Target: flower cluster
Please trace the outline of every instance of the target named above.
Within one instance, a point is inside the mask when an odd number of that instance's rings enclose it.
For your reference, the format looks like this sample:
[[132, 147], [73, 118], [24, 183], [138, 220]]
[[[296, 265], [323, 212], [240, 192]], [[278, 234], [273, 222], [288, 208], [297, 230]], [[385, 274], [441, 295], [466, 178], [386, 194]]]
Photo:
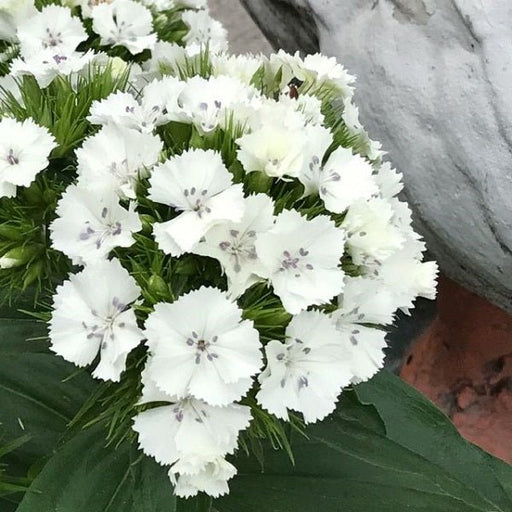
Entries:
[[333, 411], [342, 389], [372, 377], [383, 366], [386, 330], [398, 310], [409, 311], [418, 296], [433, 298], [437, 265], [423, 261], [424, 244], [412, 228], [410, 208], [398, 198], [402, 178], [384, 159], [384, 153], [362, 128], [353, 101], [353, 78], [333, 59], [318, 55], [231, 56], [225, 52], [225, 30], [208, 16], [204, 0], [71, 0], [37, 9], [31, 1], [0, 4], [1, 36], [9, 45], [10, 73], [2, 84], [0, 140], [0, 219], [10, 219], [0, 224], [0, 278], [24, 266], [23, 287], [44, 274], [44, 289], [54, 298], [48, 329], [52, 351], [81, 367], [90, 366], [94, 377], [110, 383], [113, 399], [120, 399], [142, 450], [167, 468], [177, 495], [187, 497], [202, 491], [216, 497], [225, 493], [236, 470], [230, 457], [247, 438], [270, 437], [288, 422], [298, 425], [320, 421]]
[[[72, 76], [88, 69], [91, 65], [104, 66], [113, 58], [118, 69], [126, 69], [126, 62], [133, 62], [144, 66], [150, 59], [152, 52], [158, 53], [162, 46], [179, 44], [188, 46], [187, 52], [198, 53], [202, 46], [209, 45], [214, 49], [223, 50], [227, 47], [225, 30], [220, 23], [210, 17], [204, 1], [174, 0], [62, 0], [57, 3], [49, 3], [40, 10], [36, 9], [35, 0], [24, 0], [17, 2], [8, 2], [0, 5], [0, 38], [3, 42], [4, 49], [2, 61], [4, 67], [9, 62], [8, 72], [10, 79], [24, 75], [34, 76], [41, 87], [46, 87], [58, 76]], [[134, 72], [142, 73], [142, 69], [134, 68]]]
[[[226, 36], [223, 26], [209, 16], [205, 0], [112, 0], [10, 1], [0, 3], [0, 161], [0, 286], [7, 292], [2, 294], [2, 301], [12, 300], [19, 292], [33, 285], [40, 289], [55, 281], [65, 266], [64, 261], [49, 245], [48, 226], [55, 216], [56, 202], [65, 188], [76, 180], [95, 180], [97, 173], [105, 178], [105, 163], [115, 153], [118, 159], [107, 164], [119, 166], [120, 171], [110, 173], [112, 179], [126, 180], [119, 184], [129, 197], [133, 197], [133, 183], [139, 172], [154, 165], [160, 157], [161, 144], [154, 144], [150, 134], [155, 123], [164, 122], [164, 117], [151, 109], [141, 112], [140, 123], [148, 123], [146, 137], [140, 137], [111, 126], [102, 131], [102, 137], [90, 140], [77, 152], [84, 139], [96, 130], [94, 115], [88, 120], [91, 104], [117, 90], [120, 108], [131, 108], [136, 99], [124, 106], [125, 91], [138, 91], [160, 73], [168, 61], [183, 63], [189, 55], [199, 60], [207, 47], [212, 54], [226, 48]], [[152, 87], [145, 88], [146, 100], [162, 102], [162, 97], [150, 96]], [[133, 176], [124, 176], [122, 169], [128, 167]], [[76, 158], [80, 158], [79, 175], [75, 163]]]
[[401, 189], [401, 176], [383, 161], [383, 153], [360, 126], [352, 100], [352, 78], [334, 60], [315, 54], [304, 59], [281, 52], [268, 58], [217, 53], [200, 55], [209, 64], [198, 73], [197, 56], [161, 54], [166, 63], [155, 78], [137, 94], [118, 92], [92, 104], [88, 120], [100, 127], [76, 152], [76, 182], [70, 185], [57, 203], [56, 218], [49, 227], [52, 245], [82, 268], [56, 289], [50, 326], [51, 349], [79, 366], [94, 365], [93, 376], [122, 383], [135, 368], [141, 393], [133, 407], [133, 426], [143, 451], [167, 467], [177, 495], [190, 497], [200, 491], [216, 496], [226, 493], [236, 469], [227, 459], [237, 448], [241, 432], [250, 432], [257, 415], [269, 422], [293, 421], [316, 422], [332, 412], [344, 387], [369, 379], [383, 366], [386, 330], [398, 309], [408, 312], [417, 296], [434, 297], [436, 264], [423, 261], [424, 244], [411, 227], [411, 211], [397, 196]]

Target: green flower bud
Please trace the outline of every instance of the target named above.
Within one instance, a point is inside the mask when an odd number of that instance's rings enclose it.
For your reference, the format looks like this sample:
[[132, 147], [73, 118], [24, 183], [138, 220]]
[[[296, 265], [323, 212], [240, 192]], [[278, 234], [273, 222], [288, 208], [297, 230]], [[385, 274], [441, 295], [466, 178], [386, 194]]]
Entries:
[[0, 269], [6, 269], [18, 267], [24, 265], [41, 252], [41, 248], [37, 246], [21, 246], [12, 249], [6, 252], [0, 259]]
[[6, 224], [2, 224], [0, 227], [0, 239], [9, 240], [22, 240], [24, 236], [24, 232], [19, 226], [15, 226]]
[[148, 284], [148, 288], [151, 294], [159, 298], [168, 297], [169, 295], [169, 288], [167, 284], [161, 276], [154, 274], [149, 278]]
[[45, 266], [43, 261], [38, 261], [31, 265], [25, 275], [23, 282], [23, 289], [26, 289], [39, 278], [43, 275], [44, 270]]

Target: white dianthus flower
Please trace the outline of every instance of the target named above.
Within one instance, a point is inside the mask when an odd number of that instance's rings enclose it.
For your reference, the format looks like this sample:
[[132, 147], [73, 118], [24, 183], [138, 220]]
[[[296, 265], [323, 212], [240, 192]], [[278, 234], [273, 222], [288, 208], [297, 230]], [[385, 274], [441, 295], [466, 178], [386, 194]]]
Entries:
[[343, 317], [344, 323], [355, 323], [368, 324], [387, 325], [392, 323], [394, 319], [394, 313], [399, 308], [400, 304], [394, 299], [392, 291], [379, 279], [371, 276], [364, 276], [352, 277], [346, 276], [343, 294], [338, 297], [339, 307], [335, 315]]
[[20, 23], [38, 13], [34, 0], [0, 0], [0, 40], [15, 42], [17, 39], [16, 31]]
[[302, 131], [308, 126], [308, 120], [305, 115], [301, 110], [296, 108], [296, 104], [291, 102], [277, 101], [273, 99], [264, 97], [259, 97], [258, 101], [254, 101], [251, 106], [253, 107], [248, 120], [248, 124], [251, 131], [255, 131], [266, 126], [270, 123], [290, 131], [291, 134], [295, 134], [298, 130]]
[[26, 58], [43, 50], [50, 50], [57, 54], [62, 54], [67, 55], [75, 51], [78, 45], [87, 39], [87, 33], [79, 18], [72, 15], [70, 9], [66, 7], [55, 5], [48, 5], [35, 15], [22, 21], [18, 26], [17, 33], [20, 44], [21, 55]]
[[281, 94], [279, 98], [279, 103], [284, 104], [303, 114], [304, 117], [307, 124], [318, 125], [325, 125], [325, 118], [321, 111], [322, 102], [315, 96], [305, 94], [301, 94], [296, 98], [292, 98], [288, 89]]
[[83, 70], [92, 61], [95, 56], [94, 52], [91, 50], [86, 53], [76, 52], [65, 53], [56, 51], [50, 48], [33, 54], [24, 59], [18, 58], [13, 60], [10, 70], [11, 74], [15, 76], [28, 75], [33, 75], [41, 88], [46, 88], [58, 76], [70, 76]]
[[106, 258], [112, 249], [119, 247], [130, 247], [134, 242], [133, 234], [141, 230], [142, 225], [138, 215], [134, 210], [134, 204], [130, 203], [128, 211], [119, 204], [119, 198], [115, 190], [94, 190], [72, 184], [64, 193], [57, 206], [56, 212], [58, 217], [50, 226], [52, 245], [72, 259], [75, 264], [91, 263]]
[[52, 350], [67, 360], [79, 366], [91, 365], [100, 352], [100, 361], [92, 375], [103, 380], [118, 381], [125, 366], [128, 353], [142, 341], [143, 335], [137, 325], [135, 314], [128, 306], [140, 296], [140, 290], [134, 280], [117, 260], [104, 261], [88, 266], [78, 274], [73, 275], [58, 288], [54, 297], [53, 310], [49, 333]]
[[318, 125], [309, 125], [304, 128], [306, 136], [306, 143], [303, 153], [304, 155], [302, 167], [298, 178], [304, 186], [304, 196], [308, 195], [320, 193], [321, 183], [325, 178], [322, 172], [322, 165], [325, 154], [334, 141], [332, 133], [328, 128]]
[[179, 98], [186, 86], [186, 83], [172, 76], [167, 76], [159, 80], [154, 80], [144, 87], [141, 102], [141, 106], [145, 118], [156, 126], [163, 125], [171, 121], [186, 122], [188, 117], [179, 104]]
[[275, 293], [279, 296], [285, 309], [292, 314], [296, 314], [310, 306], [323, 304], [328, 302], [342, 291], [343, 287], [344, 274], [340, 266], [340, 260], [344, 253], [345, 237], [344, 231], [335, 227], [334, 223], [326, 216], [319, 216], [308, 220], [295, 210], [285, 210], [277, 218], [273, 228], [259, 236], [255, 243], [256, 250], [264, 266]]
[[259, 93], [254, 87], [245, 85], [236, 79], [228, 76], [222, 76], [205, 79], [199, 76], [194, 76], [188, 80], [180, 95], [178, 100], [183, 112], [202, 134], [208, 134], [218, 127], [225, 128], [232, 116], [234, 122], [243, 123], [251, 111], [250, 107], [254, 99], [259, 98]]
[[120, 91], [113, 93], [103, 100], [93, 102], [87, 119], [93, 124], [105, 125], [113, 124], [135, 129], [145, 133], [151, 133], [155, 127], [165, 124], [171, 120], [180, 121], [186, 120], [187, 116], [183, 114], [181, 108], [178, 104], [178, 97], [186, 84], [173, 77], [166, 77], [160, 80], [154, 80], [143, 88], [142, 98], [138, 101], [132, 94]]
[[347, 233], [347, 246], [353, 261], [356, 265], [364, 264], [369, 260], [375, 260], [379, 262], [384, 260], [404, 245], [405, 238], [399, 229], [392, 224], [394, 213], [393, 209], [388, 201], [378, 198], [373, 198], [368, 201], [360, 200], [350, 206], [344, 219], [342, 226]]
[[418, 245], [408, 239], [403, 248], [395, 252], [381, 263], [368, 266], [367, 271], [373, 276], [379, 279], [387, 289], [391, 292], [398, 307], [407, 313], [414, 307], [414, 301], [418, 296], [433, 300], [436, 295], [436, 287], [438, 268], [436, 262], [423, 262], [421, 253]]
[[270, 56], [269, 65], [271, 72], [275, 75], [281, 69], [281, 88], [287, 86], [293, 78], [303, 81], [307, 80], [312, 83], [319, 85], [325, 82], [337, 87], [343, 97], [351, 97], [353, 94], [353, 85], [355, 78], [347, 72], [343, 66], [337, 62], [334, 57], [328, 57], [320, 54], [308, 55], [303, 59], [297, 51], [293, 56], [280, 49], [277, 53]]
[[86, 139], [81, 148], [76, 151], [77, 160], [78, 184], [95, 188], [104, 188], [115, 191], [123, 198], [136, 199], [135, 189], [138, 179], [149, 175], [149, 169], [158, 162], [163, 143], [159, 138], [151, 134], [147, 134], [118, 125], [106, 125], [95, 135]]
[[250, 54], [232, 55], [223, 52], [216, 54], [212, 54], [211, 58], [213, 69], [213, 75], [216, 76], [226, 75], [234, 78], [246, 85], [250, 85], [251, 81], [255, 74], [262, 65], [264, 60], [262, 56], [255, 56]]
[[153, 30], [153, 20], [152, 15], [149, 9], [137, 2], [132, 0], [115, 0], [110, 3], [102, 3], [92, 8], [93, 31], [101, 37], [100, 45], [125, 46], [132, 55], [136, 55], [147, 49], [152, 49], [157, 41], [157, 37]]
[[343, 387], [349, 384], [352, 376], [350, 369], [350, 357], [340, 341], [340, 335], [333, 321], [321, 312], [309, 311], [294, 317], [286, 329], [286, 342], [272, 341], [266, 345], [267, 367], [259, 378], [261, 389], [257, 395], [258, 402], [266, 409], [280, 418], [288, 420], [288, 409], [301, 412], [306, 423], [314, 422], [322, 419], [334, 410], [337, 398]]
[[185, 66], [188, 59], [200, 53], [200, 49], [196, 45], [183, 47], [175, 43], [164, 41], [157, 41], [151, 53], [151, 58], [143, 64], [143, 76], [148, 82], [155, 78], [160, 79], [168, 75], [179, 76], [179, 69]]
[[180, 155], [175, 156], [154, 168], [150, 180], [149, 198], [158, 203], [171, 206], [181, 213], [170, 221], [154, 224], [154, 235], [159, 246], [165, 253], [178, 256], [185, 252], [190, 252], [210, 228], [224, 221], [241, 221], [244, 209], [243, 189], [241, 184], [233, 185], [232, 176], [225, 166], [219, 153], [209, 150], [190, 150]]
[[349, 367], [352, 375], [351, 382], [355, 384], [366, 381], [373, 377], [379, 370], [383, 368], [385, 356], [384, 350], [387, 346], [386, 337], [386, 331], [380, 329], [358, 324], [344, 323], [342, 318], [337, 322], [337, 327], [339, 332], [340, 342], [344, 346], [349, 359]]
[[87, 118], [91, 124], [102, 125], [113, 124], [135, 129], [147, 133], [151, 133], [154, 128], [154, 124], [148, 119], [136, 98], [131, 94], [126, 92], [118, 91], [111, 94], [105, 99], [94, 101], [91, 106], [89, 115]]
[[385, 330], [369, 326], [391, 324], [394, 319], [394, 314], [400, 304], [390, 288], [380, 279], [374, 276], [359, 276], [346, 279], [344, 291], [338, 300], [340, 308], [331, 315], [336, 324], [340, 335], [340, 340], [350, 357], [350, 367], [353, 375], [352, 382], [356, 383], [368, 380], [372, 377], [383, 367], [385, 356], [384, 350], [387, 346]]
[[39, 126], [31, 119], [21, 122], [8, 118], [3, 118], [0, 122], [0, 196], [12, 197], [16, 195], [17, 186], [29, 186], [34, 180], [39, 172], [45, 169], [49, 162], [48, 158], [51, 152], [57, 145], [55, 140], [46, 128]]
[[163, 404], [140, 413], [134, 419], [134, 429], [139, 435], [138, 441], [141, 448], [147, 455], [154, 457], [159, 464], [171, 466], [179, 462], [183, 471], [189, 473], [200, 472], [208, 462], [232, 453], [236, 450], [238, 433], [248, 427], [251, 420], [250, 407], [230, 403], [224, 406], [213, 406], [202, 400], [189, 396], [180, 399], [160, 391], [150, 378], [147, 369], [142, 372], [143, 396], [139, 404], [155, 402]]
[[305, 186], [306, 192], [317, 191], [324, 202], [327, 209], [334, 213], [342, 213], [355, 202], [362, 199], [368, 199], [378, 193], [378, 187], [372, 175], [373, 171], [371, 164], [360, 156], [353, 154], [351, 149], [339, 147], [331, 154], [323, 166], [321, 159], [316, 154], [309, 160], [308, 167], [299, 178]]
[[195, 253], [215, 258], [221, 263], [222, 267], [228, 278], [228, 292], [231, 297], [238, 297], [255, 282], [260, 281], [266, 273], [259, 258], [255, 247], [255, 243], [260, 233], [265, 232], [272, 228], [274, 221], [274, 205], [272, 199], [264, 194], [252, 195], [245, 199], [245, 212], [240, 222], [225, 222], [210, 229], [206, 234], [203, 241], [194, 249]]
[[304, 165], [304, 150], [308, 144], [304, 128], [292, 128], [283, 123], [279, 123], [280, 119], [269, 118], [267, 124], [239, 138], [236, 142], [239, 147], [237, 155], [246, 172], [260, 171], [268, 176], [285, 179], [289, 177], [298, 177]]
[[229, 492], [228, 481], [236, 475], [237, 471], [233, 465], [221, 457], [217, 457], [206, 464], [200, 471], [192, 473], [187, 473], [182, 471], [181, 464], [177, 463], [169, 472], [170, 479], [174, 486], [174, 491], [176, 495], [184, 498], [188, 498], [196, 495], [200, 492], [203, 492], [210, 496], [217, 498]]
[[261, 366], [262, 358], [258, 331], [253, 326], [252, 321], [242, 320], [242, 312], [237, 305], [228, 299], [226, 293], [214, 288], [204, 287], [179, 298], [173, 304], [163, 303], [157, 304], [145, 324], [145, 332], [150, 353], [146, 368], [147, 376], [162, 390], [181, 399], [192, 396], [215, 406], [226, 405], [241, 398], [252, 386], [252, 376], [257, 373]]
[[198, 10], [200, 11], [189, 10], [182, 13], [182, 19], [189, 29], [188, 33], [183, 38], [186, 44], [198, 44], [206, 48], [207, 44], [210, 51], [215, 52], [223, 51], [227, 50], [228, 45], [227, 40], [227, 31], [221, 23], [210, 16], [207, 10]]
[[340, 92], [346, 97], [350, 97], [354, 91], [352, 86], [355, 81], [355, 77], [349, 74], [343, 66], [337, 62], [336, 58], [316, 53], [317, 54], [307, 55], [304, 59], [303, 66], [306, 71], [314, 76], [315, 80], [319, 82], [329, 81], [333, 83], [338, 87]]
[[374, 176], [374, 178], [379, 187], [381, 197], [388, 200], [398, 195], [403, 189], [403, 185], [402, 181], [403, 175], [392, 168], [391, 164], [388, 162], [384, 162], [378, 169]]

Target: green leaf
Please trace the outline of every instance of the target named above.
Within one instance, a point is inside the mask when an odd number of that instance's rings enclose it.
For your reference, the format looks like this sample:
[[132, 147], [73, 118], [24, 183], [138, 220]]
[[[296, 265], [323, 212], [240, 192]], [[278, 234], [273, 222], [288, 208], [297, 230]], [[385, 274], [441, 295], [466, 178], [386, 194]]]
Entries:
[[212, 509], [212, 498], [209, 496], [204, 494], [200, 494], [194, 498], [184, 499], [177, 499], [177, 507], [176, 512], [210, 512]]
[[220, 512], [253, 512], [267, 510], [274, 512], [309, 512], [317, 510], [324, 512], [395, 512], [403, 510], [414, 512], [509, 512], [512, 508], [512, 501], [504, 486], [510, 491], [511, 469], [461, 438], [447, 418], [422, 396], [392, 374], [383, 372], [370, 382], [356, 387], [356, 392], [344, 392], [337, 411], [326, 420], [307, 429], [308, 439], [295, 438], [293, 445], [296, 466], [292, 467], [285, 454], [266, 448], [264, 473], [257, 462], [240, 455], [235, 463], [240, 473], [232, 482], [230, 495], [214, 502], [214, 508]]
[[59, 449], [34, 481], [16, 512], [176, 512], [176, 502], [166, 470], [151, 459], [141, 455], [136, 449], [125, 443], [117, 449], [105, 447], [106, 431], [102, 425], [81, 432]]
[[[67, 425], [90, 394], [95, 385], [87, 373], [83, 372], [66, 382], [62, 382], [75, 372], [77, 368], [48, 351], [45, 325], [35, 320], [30, 320], [26, 319], [0, 318], [0, 359], [2, 363], [0, 367], [0, 434], [3, 441], [7, 443], [26, 435], [31, 436], [28, 441], [5, 457], [9, 473], [16, 475], [25, 475], [29, 468], [39, 459], [49, 457], [66, 429]], [[4, 308], [3, 315], [10, 314]]]
[[[471, 489], [475, 490], [485, 499], [508, 510], [512, 510], [512, 505], [500, 482], [491, 476], [483, 478], [482, 471], [489, 471], [491, 457], [477, 447], [462, 439], [457, 430], [444, 414], [422, 395], [413, 388], [403, 383], [401, 379], [387, 372], [381, 372], [370, 382], [361, 385], [355, 390], [362, 404], [372, 404], [377, 410], [385, 424], [388, 438], [424, 457], [437, 466], [455, 475]], [[509, 478], [512, 477], [512, 468], [509, 467]]]
[[486, 454], [488, 458], [488, 463], [492, 468], [494, 473], [512, 502], [512, 473], [510, 467], [510, 465], [501, 460]]

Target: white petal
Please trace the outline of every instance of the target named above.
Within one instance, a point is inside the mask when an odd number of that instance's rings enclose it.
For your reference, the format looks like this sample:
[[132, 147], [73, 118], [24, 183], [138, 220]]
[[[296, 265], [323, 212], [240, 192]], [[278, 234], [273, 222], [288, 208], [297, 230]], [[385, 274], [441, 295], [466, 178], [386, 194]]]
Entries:
[[255, 242], [259, 234], [272, 229], [274, 218], [273, 214], [274, 204], [271, 198], [264, 194], [250, 195], [245, 200], [244, 215], [240, 222], [226, 222], [215, 226], [208, 231], [203, 240], [194, 249], [194, 253], [217, 258], [221, 264], [228, 278], [228, 290], [231, 297], [238, 297], [250, 286], [260, 279], [256, 274], [263, 276], [265, 272], [261, 262], [258, 257], [255, 246]]
[[321, 312], [304, 312], [293, 318], [286, 332], [287, 339], [285, 343], [273, 341], [266, 345], [268, 367], [259, 377], [261, 388], [257, 395], [258, 402], [265, 408], [280, 418], [288, 419], [288, 408], [303, 413], [304, 419], [308, 423], [322, 419], [334, 409], [337, 397], [343, 387], [349, 384], [352, 377], [350, 353], [344, 345], [341, 336], [332, 320]]
[[151, 354], [147, 363], [147, 375], [162, 391], [180, 398], [192, 395], [213, 405], [226, 405], [242, 397], [252, 385], [251, 376], [257, 373], [261, 366], [262, 355], [260, 349], [259, 335], [250, 322], [241, 320], [241, 311], [236, 304], [229, 301], [225, 293], [213, 288], [203, 287], [180, 298], [172, 304], [157, 304], [146, 322], [146, 334]]
[[55, 139], [50, 134], [47, 129], [39, 126], [30, 118], [22, 122], [6, 117], [0, 121], [0, 186], [5, 189], [3, 195], [11, 196], [16, 189], [15, 186], [29, 186], [35, 179], [38, 173], [46, 168], [49, 162], [48, 158], [51, 152], [57, 145]]
[[99, 364], [95, 371], [94, 375], [105, 380], [118, 380], [124, 368], [127, 354], [142, 341], [143, 335], [137, 326], [134, 311], [125, 307], [140, 296], [140, 291], [134, 280], [116, 259], [89, 266], [81, 272], [71, 276], [69, 281], [58, 287], [54, 299], [54, 310], [49, 324], [50, 332], [51, 350], [81, 367], [92, 363], [101, 347]]
[[285, 210], [277, 218], [274, 227], [269, 231], [260, 235], [255, 244], [257, 252], [268, 273], [275, 292], [280, 298], [289, 313], [295, 314], [311, 305], [326, 303], [342, 291], [344, 274], [339, 266], [344, 250], [344, 232], [336, 227], [327, 216], [318, 216], [309, 221], [297, 212]]
[[177, 496], [184, 498], [188, 498], [194, 496], [199, 492], [203, 492], [215, 498], [228, 493], [229, 489], [227, 481], [237, 474], [236, 468], [224, 459], [220, 458], [208, 463], [201, 471], [191, 474], [181, 473], [176, 479], [176, 473], [180, 472], [181, 467], [177, 464], [170, 470], [169, 475], [175, 486], [174, 490]]
[[64, 193], [58, 204], [56, 212], [58, 217], [50, 226], [53, 247], [60, 250], [77, 263], [90, 262], [95, 262], [107, 257], [111, 250], [117, 247], [129, 247], [134, 243], [133, 234], [143, 229], [138, 215], [131, 206], [129, 210], [124, 209], [119, 203], [119, 198], [114, 190], [90, 190], [80, 186], [72, 185]]
[[93, 188], [108, 188], [116, 190], [121, 197], [135, 198], [135, 189], [139, 175], [145, 175], [152, 166], [157, 163], [163, 144], [159, 138], [151, 134], [147, 134], [118, 125], [106, 125], [97, 134], [87, 139], [81, 148], [76, 151], [78, 165], [79, 185], [84, 185]]
[[352, 204], [360, 199], [368, 199], [373, 195], [378, 194], [378, 187], [372, 175], [373, 169], [370, 163], [358, 155], [354, 155], [350, 149], [340, 147], [331, 154], [322, 171], [320, 185], [320, 195], [329, 211], [336, 213], [342, 213]]

